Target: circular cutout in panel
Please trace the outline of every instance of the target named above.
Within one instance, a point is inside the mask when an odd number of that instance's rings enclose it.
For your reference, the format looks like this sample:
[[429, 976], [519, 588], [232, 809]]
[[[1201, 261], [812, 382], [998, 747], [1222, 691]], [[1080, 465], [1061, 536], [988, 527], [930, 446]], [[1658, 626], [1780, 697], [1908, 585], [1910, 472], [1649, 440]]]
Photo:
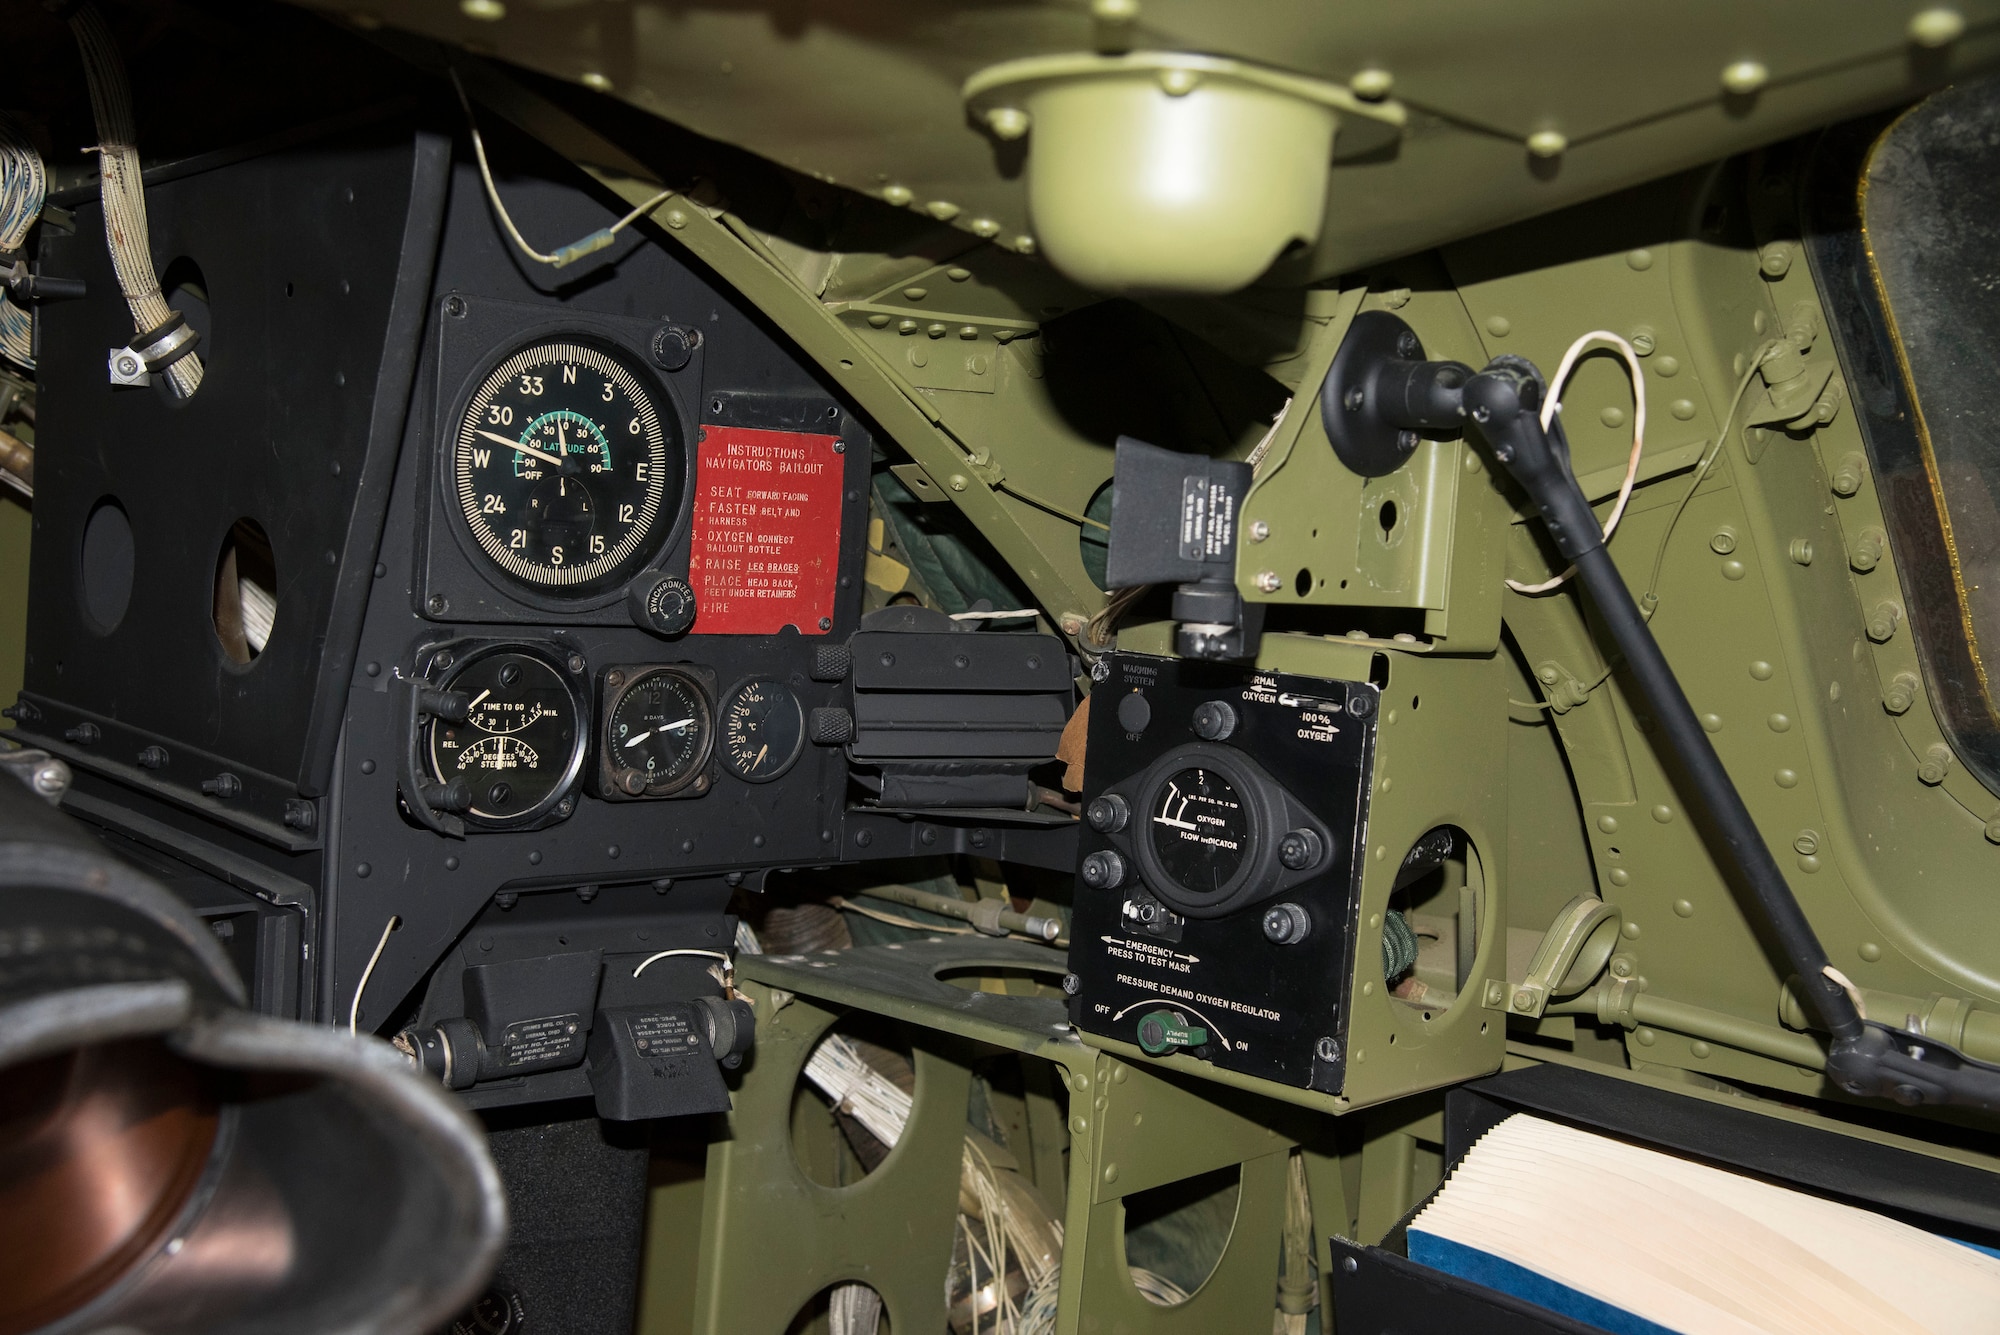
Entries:
[[1427, 831], [1406, 854], [1392, 894], [1378, 945], [1391, 995], [1430, 1016], [1452, 1008], [1471, 976], [1487, 914], [1486, 879], [1478, 852], [1462, 828], [1446, 825]]
[[858, 1014], [838, 1024], [817, 1042], [794, 1093], [791, 1130], [795, 1159], [806, 1177], [820, 1186], [834, 1188], [855, 1185], [886, 1161], [908, 1120], [917, 1089], [912, 1050], [896, 1023]]
[[87, 622], [101, 634], [110, 634], [120, 625], [129, 605], [135, 578], [135, 539], [128, 515], [117, 498], [105, 497], [98, 502], [86, 520], [80, 551], [79, 594]]
[[842, 1281], [829, 1286], [810, 1298], [786, 1327], [784, 1335], [827, 1335], [831, 1332], [869, 1332], [873, 1335], [891, 1335], [891, 1322], [880, 1292], [860, 1281]]
[[1094, 522], [1079, 526], [1079, 553], [1085, 573], [1100, 590], [1107, 589], [1108, 536], [1113, 506], [1113, 482], [1108, 480], [1096, 490], [1083, 513], [1086, 519]]
[[244, 517], [231, 526], [218, 555], [211, 607], [214, 631], [227, 659], [239, 665], [249, 665], [265, 650], [274, 629], [277, 612], [277, 580], [273, 549], [265, 530], [256, 520]]
[[[182, 316], [186, 323], [199, 337], [192, 354], [202, 360], [205, 371], [214, 358], [213, 315], [207, 282], [199, 264], [189, 256], [182, 255], [172, 260], [160, 274], [160, 288], [168, 307]], [[175, 392], [167, 373], [158, 373], [153, 378], [154, 388], [168, 401], [175, 404], [186, 402]]]
[[1176, 1306], [1187, 1301], [1207, 1281], [1221, 1261], [1233, 1232], [1241, 1184], [1239, 1167], [1227, 1167], [1129, 1195], [1123, 1201], [1125, 1254], [1134, 1285], [1148, 1301], [1160, 1306]]

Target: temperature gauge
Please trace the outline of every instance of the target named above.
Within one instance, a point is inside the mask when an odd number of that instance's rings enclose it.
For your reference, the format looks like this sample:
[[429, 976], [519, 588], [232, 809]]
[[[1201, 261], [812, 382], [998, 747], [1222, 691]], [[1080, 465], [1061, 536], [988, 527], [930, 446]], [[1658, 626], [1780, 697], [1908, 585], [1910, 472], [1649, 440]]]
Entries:
[[690, 665], [611, 669], [605, 673], [606, 708], [599, 738], [600, 791], [605, 797], [648, 798], [701, 795], [710, 787], [710, 763], [714, 742], [712, 680], [704, 670]]
[[736, 777], [750, 783], [766, 783], [787, 773], [799, 755], [804, 738], [804, 713], [798, 698], [786, 686], [769, 678], [754, 678], [736, 687], [722, 706], [720, 718], [722, 764]]
[[469, 654], [441, 684], [442, 689], [467, 698], [466, 721], [458, 723], [435, 717], [430, 724], [425, 745], [432, 774], [442, 784], [464, 777], [470, 785], [473, 805], [464, 813], [469, 822], [493, 828], [520, 828], [568, 813], [569, 792], [582, 765], [585, 738], [582, 707], [563, 669], [530, 648], [499, 646]]

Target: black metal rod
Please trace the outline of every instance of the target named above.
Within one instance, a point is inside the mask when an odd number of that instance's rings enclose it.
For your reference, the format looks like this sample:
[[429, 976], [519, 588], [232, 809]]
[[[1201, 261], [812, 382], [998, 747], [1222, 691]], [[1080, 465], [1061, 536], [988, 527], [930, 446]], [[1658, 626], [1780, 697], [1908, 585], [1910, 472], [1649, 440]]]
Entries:
[[1835, 1040], [1856, 1038], [1864, 1023], [1846, 992], [1825, 975], [1829, 959], [1605, 547], [1598, 523], [1564, 456], [1544, 433], [1537, 416], [1541, 395], [1540, 375], [1524, 360], [1504, 357], [1466, 384], [1463, 400], [1468, 417], [1490, 444], [1497, 459], [1535, 503], [1560, 551], [1575, 565], [1578, 578], [1622, 656], [1633, 681], [1656, 721], [1657, 734], [1678, 760], [1689, 782], [1685, 798], [1705, 817], [1789, 965], [1799, 976], [1805, 1001]]

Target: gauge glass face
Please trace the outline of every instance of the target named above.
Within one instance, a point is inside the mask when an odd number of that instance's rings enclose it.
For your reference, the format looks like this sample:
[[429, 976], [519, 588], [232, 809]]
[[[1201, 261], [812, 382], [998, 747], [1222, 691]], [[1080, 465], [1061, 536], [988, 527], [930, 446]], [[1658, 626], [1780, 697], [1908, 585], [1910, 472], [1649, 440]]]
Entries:
[[450, 462], [452, 488], [475, 545], [493, 566], [515, 581], [554, 595], [586, 594], [626, 580], [656, 554], [679, 512], [686, 453], [679, 420], [649, 372], [624, 352], [597, 343], [556, 339], [533, 343], [499, 365], [478, 385], [457, 425]]
[[441, 783], [465, 777], [472, 787], [473, 804], [467, 815], [489, 824], [523, 823], [540, 817], [563, 796], [580, 766], [582, 737], [574, 699], [560, 671], [534, 654], [504, 651], [474, 657], [444, 683], [447, 689], [467, 695], [471, 701], [468, 719], [462, 725], [435, 718], [430, 726], [428, 745], [433, 774]]
[[748, 782], [759, 783], [775, 780], [789, 770], [799, 754], [804, 738], [803, 708], [791, 689], [771, 679], [754, 679], [736, 688], [722, 706], [720, 718], [722, 761], [731, 774]]
[[655, 668], [641, 674], [618, 697], [607, 718], [603, 746], [617, 782], [629, 794], [660, 794], [675, 790], [696, 777], [708, 758], [713, 740], [712, 714], [707, 695], [698, 683], [685, 673], [672, 668]]
[[1171, 775], [1159, 790], [1149, 814], [1149, 836], [1161, 870], [1183, 891], [1196, 896], [1214, 896], [1233, 880], [1249, 855], [1250, 821], [1236, 788], [1221, 774], [1212, 768], [1190, 767]]

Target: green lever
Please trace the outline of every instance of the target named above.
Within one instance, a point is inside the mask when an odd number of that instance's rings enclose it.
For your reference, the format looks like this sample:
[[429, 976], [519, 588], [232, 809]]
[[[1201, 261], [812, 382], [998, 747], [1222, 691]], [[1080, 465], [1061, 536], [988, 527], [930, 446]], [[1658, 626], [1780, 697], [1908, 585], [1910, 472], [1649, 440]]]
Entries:
[[1197, 1047], [1208, 1043], [1209, 1035], [1205, 1028], [1189, 1024], [1184, 1015], [1174, 1011], [1160, 1010], [1146, 1014], [1138, 1023], [1138, 1041], [1143, 1050], [1151, 1055], [1160, 1055], [1177, 1048]]

